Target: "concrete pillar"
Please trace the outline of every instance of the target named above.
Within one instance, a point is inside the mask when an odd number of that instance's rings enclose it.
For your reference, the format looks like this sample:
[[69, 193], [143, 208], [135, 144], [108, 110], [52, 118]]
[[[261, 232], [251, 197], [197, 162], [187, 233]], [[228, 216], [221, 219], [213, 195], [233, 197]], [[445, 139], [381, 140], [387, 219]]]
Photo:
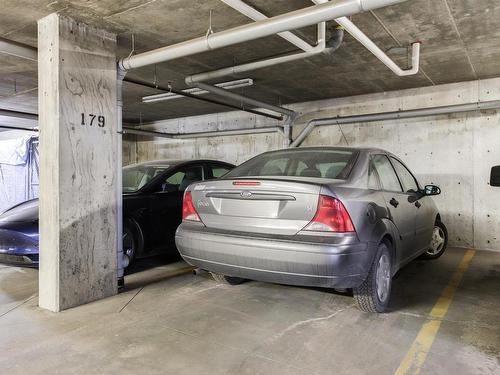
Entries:
[[116, 95], [116, 35], [93, 28], [57, 14], [52, 14], [38, 21], [38, 74], [40, 145], [40, 241], [39, 306], [56, 312], [116, 294], [117, 290], [117, 172], [118, 165], [117, 148]]

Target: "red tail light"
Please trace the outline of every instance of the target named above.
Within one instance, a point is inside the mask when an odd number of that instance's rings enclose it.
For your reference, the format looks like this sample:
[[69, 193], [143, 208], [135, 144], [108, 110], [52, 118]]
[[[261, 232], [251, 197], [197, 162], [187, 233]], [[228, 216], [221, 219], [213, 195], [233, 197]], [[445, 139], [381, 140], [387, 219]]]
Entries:
[[347, 211], [341, 201], [330, 196], [320, 195], [316, 214], [312, 221], [303, 230], [314, 231], [319, 231], [338, 232], [342, 233], [349, 232], [355, 232], [354, 226], [348, 212]]
[[190, 191], [187, 191], [184, 196], [182, 212], [182, 217], [183, 221], [194, 221], [201, 222], [201, 220], [194, 206], [192, 199], [192, 195]]

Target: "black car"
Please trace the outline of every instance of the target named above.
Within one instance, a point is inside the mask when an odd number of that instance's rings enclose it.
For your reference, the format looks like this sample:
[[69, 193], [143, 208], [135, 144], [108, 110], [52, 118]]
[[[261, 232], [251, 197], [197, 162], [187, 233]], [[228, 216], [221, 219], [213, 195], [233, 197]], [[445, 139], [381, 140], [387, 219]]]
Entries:
[[[235, 166], [224, 162], [208, 160], [160, 160], [131, 165], [123, 168], [123, 229], [124, 267], [128, 265], [137, 257], [143, 257], [160, 253], [175, 248], [174, 232], [182, 219], [182, 203], [183, 193], [187, 186], [194, 182], [217, 178], [225, 174]], [[0, 261], [34, 266], [38, 266], [38, 244], [39, 240], [38, 229], [38, 199], [22, 203], [7, 210], [0, 217]]]

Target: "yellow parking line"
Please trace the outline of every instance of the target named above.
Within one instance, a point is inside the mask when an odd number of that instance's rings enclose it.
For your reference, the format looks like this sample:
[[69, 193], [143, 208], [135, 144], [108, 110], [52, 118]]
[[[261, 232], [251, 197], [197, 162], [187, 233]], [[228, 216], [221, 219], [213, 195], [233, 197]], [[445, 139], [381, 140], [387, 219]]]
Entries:
[[442, 320], [446, 314], [453, 299], [455, 292], [461, 281], [465, 272], [469, 265], [471, 260], [475, 254], [475, 250], [469, 249], [463, 257], [456, 271], [455, 271], [443, 292], [431, 311], [428, 319], [424, 324], [402, 362], [394, 375], [418, 375], [424, 363], [440, 327]]

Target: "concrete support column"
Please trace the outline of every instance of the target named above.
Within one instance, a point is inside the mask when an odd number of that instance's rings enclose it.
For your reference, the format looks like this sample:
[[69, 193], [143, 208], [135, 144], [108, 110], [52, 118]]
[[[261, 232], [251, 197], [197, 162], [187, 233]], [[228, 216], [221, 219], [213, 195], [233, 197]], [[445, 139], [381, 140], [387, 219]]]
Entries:
[[116, 103], [116, 36], [105, 31], [92, 28], [57, 14], [52, 14], [38, 21], [38, 56], [40, 151], [40, 243], [39, 306], [54, 311], [59, 311], [117, 294], [117, 175], [118, 161]]

